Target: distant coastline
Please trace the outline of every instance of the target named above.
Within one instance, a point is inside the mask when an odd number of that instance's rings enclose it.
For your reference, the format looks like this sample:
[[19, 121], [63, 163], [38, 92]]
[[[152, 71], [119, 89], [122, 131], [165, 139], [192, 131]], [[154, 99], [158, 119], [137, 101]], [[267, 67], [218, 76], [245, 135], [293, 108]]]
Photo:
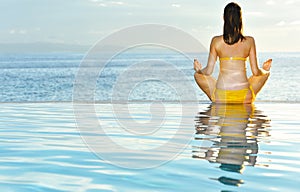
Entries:
[[[95, 45], [85, 45], [73, 44], [55, 43], [39, 42], [37, 43], [0, 43], [0, 53], [3, 54], [31, 54], [35, 53], [39, 54], [54, 53], [86, 53]], [[139, 53], [160, 53], [163, 49], [165, 52], [168, 48], [159, 45], [155, 46], [147, 45], [142, 45], [139, 47], [138, 45], [137, 47], [134, 51], [134, 52]], [[124, 50], [123, 46], [115, 45], [106, 45], [105, 51], [110, 52], [110, 51], [114, 52], [118, 50]], [[200, 51], [194, 50], [180, 50], [178, 51], [183, 51], [187, 53], [197, 53]], [[127, 48], [130, 50], [130, 49], [135, 47], [135, 46]], [[206, 53], [206, 51], [202, 53]]]
[[[92, 45], [71, 44], [61, 43], [38, 42], [34, 42], [32, 43], [0, 43], [0, 52], [2, 55], [5, 54], [31, 54], [35, 53], [39, 54], [54, 53], [86, 53], [94, 46]], [[145, 53], [157, 52], [158, 49], [151, 47], [143, 46], [138, 48], [134, 51], [140, 53], [146, 52]], [[293, 54], [300, 55], [300, 51], [289, 51], [280, 50], [276, 51], [258, 51], [258, 53], [284, 53], [282, 54], [288, 53]], [[119, 46], [115, 45], [107, 45], [107, 51], [112, 51], [120, 48]], [[179, 51], [184, 51], [187, 53], [199, 53], [199, 50], [181, 50]], [[207, 52], [203, 52], [203, 50], [202, 49], [201, 53], [209, 53]]]
[[89, 50], [89, 48], [92, 46], [88, 45], [71, 44], [59, 43], [35, 42], [37, 43], [0, 43], [0, 52], [3, 54], [18, 54], [37, 53], [84, 53]]

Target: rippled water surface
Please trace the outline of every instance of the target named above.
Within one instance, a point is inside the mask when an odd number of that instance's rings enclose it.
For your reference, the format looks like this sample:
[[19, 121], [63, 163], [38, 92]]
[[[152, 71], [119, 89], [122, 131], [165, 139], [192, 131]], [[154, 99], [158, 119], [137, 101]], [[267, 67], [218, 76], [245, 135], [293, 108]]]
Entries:
[[[187, 93], [194, 91], [197, 96], [198, 100], [208, 100], [194, 81], [192, 60], [195, 56], [205, 67], [208, 54], [192, 54], [186, 57], [176, 52], [172, 52], [164, 50], [160, 50], [153, 53], [147, 53], [125, 52], [114, 57], [107, 64], [97, 79], [96, 89], [94, 95], [96, 101], [110, 101], [112, 98], [117, 100], [122, 98], [118, 95], [113, 93], [115, 85], [122, 86], [122, 92], [130, 92], [129, 99], [136, 100], [178, 100], [178, 95], [174, 91], [174, 87], [173, 83], [179, 88], [175, 91], [183, 91]], [[0, 102], [41, 102], [72, 101], [74, 84], [79, 67], [84, 58], [85, 54], [60, 53], [62, 54], [20, 54], [18, 55], [0, 54]], [[299, 92], [300, 88], [299, 82], [300, 78], [299, 73], [300, 67], [299, 63], [300, 53], [264, 53], [259, 55], [260, 66], [267, 58], [272, 58], [273, 61], [270, 78], [262, 90], [258, 95], [256, 100], [263, 101], [300, 101], [300, 96]], [[138, 70], [134, 71], [129, 69], [136, 64], [142, 68], [147, 64], [147, 61], [152, 61], [151, 70], [154, 74], [145, 74]], [[174, 75], [162, 65], [162, 61], [171, 64], [186, 76], [184, 79], [182, 75]], [[98, 66], [95, 68], [88, 68], [86, 77], [89, 77], [92, 72], [101, 68]], [[217, 77], [219, 68], [217, 63], [213, 75], [216, 79]], [[122, 75], [126, 77], [126, 81], [118, 82], [118, 78]], [[135, 81], [139, 82], [134, 88], [127, 85]], [[251, 73], [249, 62], [247, 62], [247, 67], [248, 77]], [[190, 84], [193, 88], [192, 90], [186, 90], [186, 84]], [[163, 77], [167, 77], [168, 82], [163, 82]], [[161, 81], [153, 81], [155, 79]]]
[[[0, 149], [1, 153], [0, 164], [0, 191], [298, 191], [300, 167], [300, 148], [299, 111], [300, 103], [258, 103], [253, 106], [235, 106], [201, 104], [196, 108], [187, 103], [182, 105], [191, 111], [187, 114], [182, 115], [178, 104], [166, 103], [151, 110], [150, 104], [143, 104], [137, 103], [130, 106], [130, 114], [137, 124], [132, 124], [136, 131], [150, 131], [145, 134], [136, 133], [121, 126], [119, 121], [115, 121], [115, 115], [111, 104], [95, 104], [95, 111], [101, 127], [105, 130], [105, 134], [93, 135], [100, 140], [108, 138], [120, 147], [116, 149], [107, 147], [105, 155], [93, 153], [87, 145], [81, 132], [77, 128], [72, 103], [1, 103], [0, 118]], [[142, 162], [153, 162], [152, 167], [135, 169]], [[154, 115], [153, 110], [165, 110], [163, 119]], [[172, 141], [172, 147], [164, 151], [160, 146]], [[159, 122], [160, 129], [154, 129], [149, 126], [151, 122]], [[147, 159], [142, 151], [152, 150]], [[119, 167], [123, 161], [128, 162], [127, 167]], [[119, 120], [126, 117], [119, 110]], [[179, 128], [185, 131], [178, 132]], [[182, 143], [186, 143], [182, 149]]]

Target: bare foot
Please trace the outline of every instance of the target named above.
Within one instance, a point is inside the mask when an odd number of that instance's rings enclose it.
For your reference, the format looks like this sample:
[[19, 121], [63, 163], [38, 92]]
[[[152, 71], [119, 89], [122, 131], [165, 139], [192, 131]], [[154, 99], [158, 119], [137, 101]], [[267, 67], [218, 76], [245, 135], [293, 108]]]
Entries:
[[199, 63], [197, 59], [194, 59], [194, 69], [197, 73], [198, 72], [202, 69], [202, 65]]
[[263, 67], [262, 68], [267, 71], [270, 71], [272, 60], [273, 59], [269, 59], [263, 63]]

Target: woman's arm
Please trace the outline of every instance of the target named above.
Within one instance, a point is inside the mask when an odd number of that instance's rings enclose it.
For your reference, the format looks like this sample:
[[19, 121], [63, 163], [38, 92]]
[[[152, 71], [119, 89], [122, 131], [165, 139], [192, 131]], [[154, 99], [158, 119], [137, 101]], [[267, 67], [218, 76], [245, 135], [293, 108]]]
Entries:
[[[196, 67], [194, 67], [197, 72], [198, 73], [205, 75], [211, 75], [213, 72], [217, 58], [217, 54], [215, 46], [216, 42], [214, 37], [211, 42], [210, 47], [210, 51], [207, 63], [207, 66], [205, 68], [201, 69], [201, 65], [195, 58], [194, 62], [194, 66], [196, 65]], [[197, 66], [198, 64], [198, 68]]]
[[256, 52], [256, 48], [255, 41], [253, 37], [247, 37], [250, 38], [250, 48], [249, 57], [251, 69], [253, 76], [259, 76], [264, 75], [269, 73], [270, 72], [258, 67]]

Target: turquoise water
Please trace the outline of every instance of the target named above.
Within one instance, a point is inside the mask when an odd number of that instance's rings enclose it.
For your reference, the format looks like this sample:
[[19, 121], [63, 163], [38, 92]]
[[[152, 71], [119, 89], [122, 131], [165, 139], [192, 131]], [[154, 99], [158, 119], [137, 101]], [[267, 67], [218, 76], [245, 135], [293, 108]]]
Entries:
[[[7, 191], [298, 191], [299, 176], [300, 168], [299, 111], [300, 103], [267, 103], [257, 102], [254, 107], [233, 106], [212, 106], [207, 103], [199, 103], [196, 109], [188, 103], [182, 105], [191, 110], [189, 115], [180, 115], [180, 105], [175, 103], [164, 103], [165, 113], [165, 120], [155, 132], [147, 135], [134, 134], [122, 128], [111, 112], [112, 108], [111, 104], [103, 103], [95, 104], [95, 110], [103, 129], [106, 129], [106, 134], [97, 135], [98, 140], [108, 136], [121, 150], [106, 148], [105, 160], [91, 151], [85, 143], [76, 124], [72, 103], [47, 103], [1, 103], [0, 140], [1, 161], [0, 168], [0, 191]], [[130, 105], [131, 117], [142, 125], [151, 119], [150, 104], [135, 103]], [[134, 169], [143, 159], [138, 160], [139, 153], [154, 148], [152, 157], [148, 157], [154, 162], [151, 168]], [[169, 142], [171, 137], [177, 137], [172, 151], [162, 151], [159, 146], [164, 143]], [[111, 157], [117, 157], [117, 159], [130, 162], [127, 167], [120, 167], [120, 162]], [[126, 149], [138, 149], [135, 154], [126, 154]], [[161, 152], [165, 154], [163, 161], [157, 161]], [[182, 149], [175, 144], [187, 142]], [[178, 128], [184, 129], [185, 132], [178, 134]], [[157, 106], [156, 110], [163, 110], [162, 106]], [[188, 122], [180, 127], [180, 121]]]
[[[77, 79], [84, 54], [36, 54], [0, 55], [0, 155], [0, 191], [189, 191], [298, 191], [300, 167], [300, 152], [299, 109], [300, 105], [299, 82], [299, 53], [265, 53], [258, 55], [261, 62], [269, 58], [274, 58], [269, 80], [258, 96], [256, 106], [224, 105], [217, 106], [209, 104], [207, 97], [200, 91], [193, 79], [192, 58], [196, 57], [204, 63], [208, 54], [191, 54], [190, 58], [170, 51], [145, 54], [125, 51], [110, 60], [98, 75], [94, 85], [85, 84]], [[82, 80], [88, 82], [98, 68], [91, 65], [83, 69]], [[170, 71], [166, 63], [174, 67]], [[217, 66], [213, 76], [219, 72]]]

